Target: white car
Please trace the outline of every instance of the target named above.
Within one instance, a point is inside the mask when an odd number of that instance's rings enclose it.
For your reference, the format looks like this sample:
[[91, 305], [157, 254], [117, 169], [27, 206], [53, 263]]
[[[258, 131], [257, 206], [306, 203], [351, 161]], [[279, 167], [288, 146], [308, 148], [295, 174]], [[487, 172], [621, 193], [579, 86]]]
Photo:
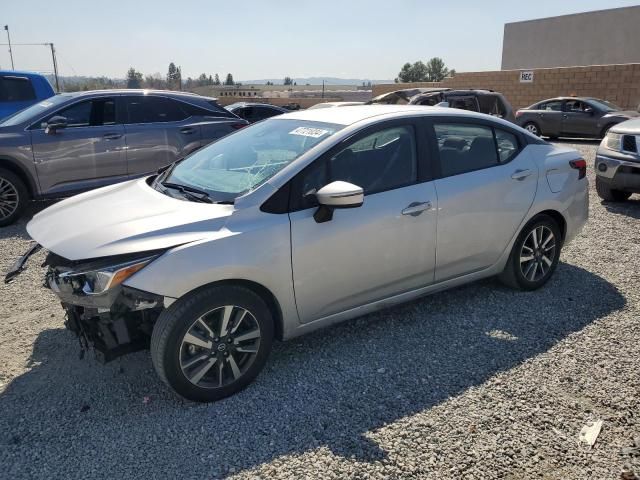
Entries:
[[[588, 186], [585, 162], [575, 150], [554, 146], [503, 120], [463, 110], [403, 105], [310, 110], [280, 115], [235, 132], [198, 151], [160, 173], [82, 194], [54, 205], [36, 215], [26, 228], [33, 239], [48, 251], [46, 283], [59, 296], [68, 316], [68, 326], [105, 361], [148, 346], [158, 375], [181, 396], [198, 401], [211, 401], [233, 394], [251, 382], [265, 364], [274, 338], [283, 340], [430, 293], [496, 275], [515, 288], [530, 290], [543, 286], [555, 270], [562, 246], [578, 233], [588, 218]], [[6, 277], [12, 279], [24, 267], [29, 251]]]

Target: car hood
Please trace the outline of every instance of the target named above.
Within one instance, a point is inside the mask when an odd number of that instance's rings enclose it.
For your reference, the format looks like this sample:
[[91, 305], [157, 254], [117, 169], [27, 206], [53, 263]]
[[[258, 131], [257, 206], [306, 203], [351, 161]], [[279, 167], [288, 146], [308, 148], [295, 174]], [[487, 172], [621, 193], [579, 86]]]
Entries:
[[611, 128], [611, 132], [616, 133], [623, 133], [635, 135], [640, 135], [640, 118], [635, 118], [637, 119], [628, 120], [620, 123]]
[[79, 260], [163, 249], [208, 238], [220, 230], [228, 217], [234, 210], [234, 206], [191, 202], [173, 198], [151, 188], [143, 178], [91, 191], [62, 201], [35, 215], [27, 226], [27, 231], [32, 238], [46, 249], [69, 260]]
[[640, 117], [640, 113], [636, 111], [630, 110], [628, 111], [615, 111], [607, 113], [607, 114], [603, 116], [608, 118], [612, 117], [615, 117], [632, 118]]

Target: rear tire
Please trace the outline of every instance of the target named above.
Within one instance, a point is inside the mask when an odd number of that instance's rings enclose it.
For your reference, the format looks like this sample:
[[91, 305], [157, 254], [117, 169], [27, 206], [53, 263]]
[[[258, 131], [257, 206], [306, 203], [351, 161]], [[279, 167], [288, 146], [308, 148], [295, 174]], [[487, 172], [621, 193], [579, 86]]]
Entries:
[[22, 214], [29, 201], [29, 192], [23, 181], [14, 173], [8, 170], [0, 168], [0, 227], [9, 225], [15, 222]]
[[506, 285], [514, 289], [530, 291], [542, 287], [549, 279], [556, 269], [559, 259], [562, 243], [561, 231], [556, 222], [547, 215], [542, 214], [536, 216], [522, 229], [515, 242], [504, 270], [498, 277]]
[[199, 402], [209, 402], [218, 400], [236, 393], [246, 387], [257, 376], [264, 366], [271, 349], [274, 329], [273, 320], [270, 309], [262, 298], [251, 290], [240, 286], [214, 286], [199, 289], [180, 298], [161, 314], [154, 327], [151, 342], [151, 354], [154, 367], [160, 378], [182, 397]]
[[600, 181], [600, 177], [596, 177], [596, 191], [601, 199], [607, 202], [623, 202], [630, 199], [631, 193], [629, 192], [624, 192], [621, 190], [615, 190], [607, 185], [607, 183], [601, 180]]

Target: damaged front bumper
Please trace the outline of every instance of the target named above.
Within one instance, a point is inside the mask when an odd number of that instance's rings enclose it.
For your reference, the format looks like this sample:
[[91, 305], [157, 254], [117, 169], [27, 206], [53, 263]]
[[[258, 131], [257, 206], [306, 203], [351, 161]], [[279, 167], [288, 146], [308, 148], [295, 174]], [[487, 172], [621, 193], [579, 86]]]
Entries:
[[113, 299], [110, 308], [82, 305], [70, 303], [71, 298], [62, 301], [62, 305], [67, 314], [66, 327], [78, 336], [82, 352], [92, 347], [98, 360], [105, 363], [123, 355], [148, 348], [153, 326], [164, 307], [164, 297], [125, 286], [118, 286], [115, 292], [109, 292], [109, 297]]
[[[93, 348], [99, 361], [107, 362], [125, 354], [148, 348], [153, 326], [156, 320], [167, 304], [175, 300], [126, 286], [122, 282], [159, 256], [162, 252], [155, 251], [129, 255], [80, 261], [70, 261], [49, 251], [43, 266], [47, 267], [44, 284], [54, 292], [60, 299], [67, 316], [66, 327], [78, 336], [82, 355], [88, 348]], [[42, 248], [39, 244], [34, 243], [25, 254], [20, 257], [6, 274], [4, 283], [9, 283], [23, 271], [29, 258]]]
[[107, 362], [125, 354], [148, 348], [153, 326], [164, 307], [165, 297], [129, 287], [119, 282], [112, 282], [119, 273], [134, 266], [145, 265], [158, 256], [159, 252], [152, 252], [144, 255], [105, 258], [79, 262], [69, 261], [52, 253], [48, 254], [45, 264], [48, 268], [45, 278], [45, 283], [60, 299], [67, 315], [66, 327], [78, 335], [83, 354], [89, 347], [93, 348], [99, 361]]

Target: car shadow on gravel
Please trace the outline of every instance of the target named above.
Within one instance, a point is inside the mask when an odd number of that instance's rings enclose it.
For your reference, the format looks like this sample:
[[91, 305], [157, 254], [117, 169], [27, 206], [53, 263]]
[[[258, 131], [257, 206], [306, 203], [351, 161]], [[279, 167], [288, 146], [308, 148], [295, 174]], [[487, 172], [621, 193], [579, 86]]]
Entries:
[[621, 308], [627, 303], [621, 293], [602, 277], [563, 262], [546, 288], [533, 292], [514, 292], [489, 280], [448, 291], [276, 345], [264, 372], [245, 391], [215, 404], [203, 405], [184, 402], [174, 395], [156, 378], [147, 352], [139, 352], [100, 368], [92, 358], [78, 359], [77, 340], [63, 328], [42, 331], [35, 342], [28, 372], [12, 380], [0, 396], [0, 461], [9, 466], [7, 474], [35, 476], [44, 461], [48, 476], [88, 477], [97, 472], [109, 472], [109, 476], [124, 478], [143, 471], [146, 478], [170, 476], [188, 472], [189, 478], [215, 478], [255, 467], [284, 455], [300, 455], [320, 447], [361, 462], [376, 462], [385, 459], [385, 447], [370, 437], [387, 424], [427, 410], [541, 354], [571, 334]]
[[602, 201], [602, 206], [610, 213], [621, 215], [631, 218], [640, 219], [640, 195], [633, 195], [630, 199], [624, 202], [610, 202]]

